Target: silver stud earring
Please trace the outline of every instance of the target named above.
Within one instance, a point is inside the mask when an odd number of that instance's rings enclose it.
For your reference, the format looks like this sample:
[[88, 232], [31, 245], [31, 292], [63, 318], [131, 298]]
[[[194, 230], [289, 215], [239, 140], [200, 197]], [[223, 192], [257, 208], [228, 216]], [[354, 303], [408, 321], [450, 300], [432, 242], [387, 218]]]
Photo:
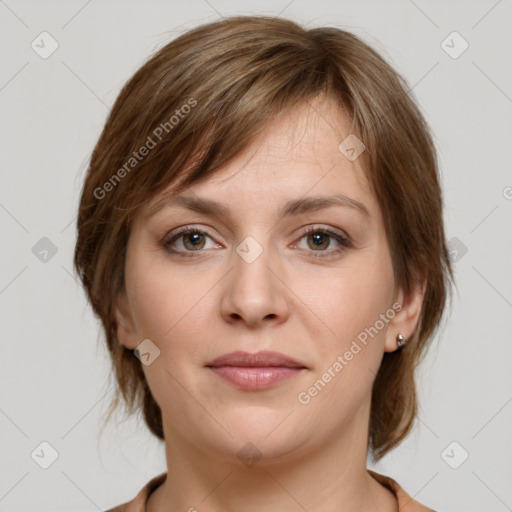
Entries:
[[399, 349], [403, 348], [408, 342], [408, 341], [402, 334], [398, 334], [396, 338], [396, 344], [398, 348]]

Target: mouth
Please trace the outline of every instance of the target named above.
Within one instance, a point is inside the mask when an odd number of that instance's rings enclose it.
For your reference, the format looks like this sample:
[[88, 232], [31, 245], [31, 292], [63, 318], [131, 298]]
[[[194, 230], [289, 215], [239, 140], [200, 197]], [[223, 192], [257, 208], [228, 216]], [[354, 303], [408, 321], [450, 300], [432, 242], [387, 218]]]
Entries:
[[252, 391], [268, 389], [301, 373], [305, 370], [308, 370], [306, 366], [282, 354], [275, 352], [264, 351], [252, 353], [238, 351], [221, 356], [206, 364], [205, 366], [210, 369], [219, 377], [233, 385], [239, 388]]

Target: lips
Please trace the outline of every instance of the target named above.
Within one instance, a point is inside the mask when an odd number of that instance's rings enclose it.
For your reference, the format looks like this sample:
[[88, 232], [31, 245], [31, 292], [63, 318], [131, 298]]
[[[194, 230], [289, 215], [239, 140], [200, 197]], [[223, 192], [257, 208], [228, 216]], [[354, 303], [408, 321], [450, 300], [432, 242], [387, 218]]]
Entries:
[[205, 366], [210, 369], [219, 377], [233, 385], [242, 389], [254, 391], [268, 389], [299, 374], [303, 371], [307, 369], [304, 365], [282, 354], [275, 352], [264, 351], [252, 353], [238, 351], [221, 356], [206, 364]]
[[305, 368], [305, 366], [298, 362], [280, 353], [267, 351], [261, 351], [256, 353], [252, 353], [237, 351], [221, 356], [206, 364], [209, 367], [233, 366], [242, 367], [275, 367], [298, 368]]

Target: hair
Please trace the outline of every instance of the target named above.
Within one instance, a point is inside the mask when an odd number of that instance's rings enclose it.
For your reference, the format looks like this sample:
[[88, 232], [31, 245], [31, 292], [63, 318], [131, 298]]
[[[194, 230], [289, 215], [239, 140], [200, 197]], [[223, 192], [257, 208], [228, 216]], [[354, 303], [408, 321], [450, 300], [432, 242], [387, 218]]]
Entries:
[[375, 51], [356, 36], [339, 28], [325, 27], [307, 29], [290, 20], [261, 16], [236, 16], [197, 27], [176, 38], [153, 55], [122, 88], [91, 156], [80, 200], [74, 263], [93, 309], [101, 320], [117, 386], [110, 413], [122, 402], [130, 414], [142, 410], [147, 426], [156, 437], [164, 439], [161, 411], [152, 395], [137, 357], [119, 342], [114, 312], [117, 295], [124, 290], [124, 264], [131, 221], [142, 205], [173, 183], [176, 194], [207, 179], [249, 146], [275, 118], [297, 105], [321, 96], [335, 100], [351, 119], [353, 132], [367, 147], [359, 158], [381, 209], [392, 260], [395, 283], [407, 292], [421, 280], [426, 286], [418, 324], [407, 346], [398, 352], [385, 353], [373, 385], [367, 446], [376, 461], [397, 445], [409, 434], [418, 410], [414, 372], [441, 321], [453, 275], [443, 227], [442, 199], [436, 153], [429, 129], [403, 78]]

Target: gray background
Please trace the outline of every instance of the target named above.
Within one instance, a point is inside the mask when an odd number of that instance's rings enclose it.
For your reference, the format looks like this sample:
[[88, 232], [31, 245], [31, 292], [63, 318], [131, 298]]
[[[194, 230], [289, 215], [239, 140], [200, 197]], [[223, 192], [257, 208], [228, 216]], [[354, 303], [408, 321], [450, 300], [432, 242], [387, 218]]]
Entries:
[[[512, 511], [512, 448], [511, 324], [512, 292], [510, 267], [512, 190], [511, 161], [512, 4], [511, 0], [443, 1], [257, 1], [190, 0], [186, 2], [98, 1], [43, 2], [0, 0], [2, 68], [0, 82], [2, 153], [0, 205], [2, 236], [0, 291], [2, 334], [0, 425], [2, 462], [0, 489], [0, 511], [100, 511], [132, 498], [148, 480], [165, 469], [164, 448], [148, 434], [140, 418], [110, 425], [100, 433], [101, 422], [112, 394], [108, 359], [95, 321], [72, 271], [75, 211], [86, 164], [109, 110], [122, 85], [154, 50], [189, 28], [233, 13], [282, 15], [312, 26], [333, 25], [355, 32], [381, 52], [407, 78], [436, 136], [445, 193], [447, 236], [451, 241], [458, 285], [451, 314], [419, 373], [421, 407], [417, 427], [407, 440], [375, 468], [395, 478], [413, 497], [440, 511]], [[39, 54], [52, 48], [44, 30], [59, 44], [56, 52], [44, 59]], [[39, 446], [45, 440], [59, 455], [47, 470], [38, 465], [51, 462], [51, 449]], [[460, 55], [465, 40], [470, 46]]]

